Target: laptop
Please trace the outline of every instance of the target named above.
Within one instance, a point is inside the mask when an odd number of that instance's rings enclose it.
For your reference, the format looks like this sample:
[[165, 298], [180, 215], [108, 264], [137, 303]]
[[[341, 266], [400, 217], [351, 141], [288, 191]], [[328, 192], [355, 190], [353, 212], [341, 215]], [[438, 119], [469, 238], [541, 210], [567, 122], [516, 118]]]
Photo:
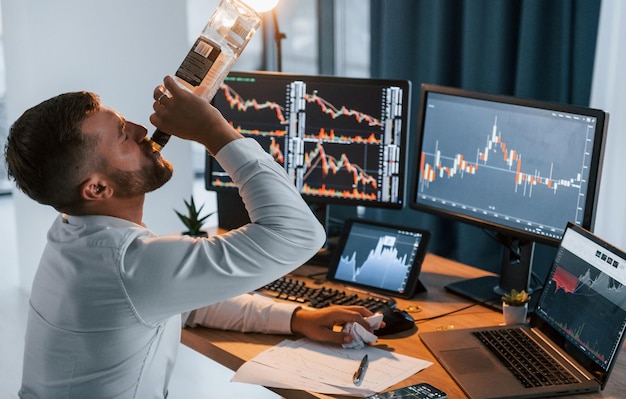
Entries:
[[414, 227], [403, 226], [355, 218], [351, 218], [345, 221], [343, 230], [329, 266], [326, 278], [329, 281], [385, 295], [403, 298], [410, 298], [426, 289], [419, 279], [421, 269], [427, 250], [429, 240], [431, 235], [429, 231]]
[[[504, 326], [419, 333], [421, 339], [470, 399], [489, 398], [538, 398], [598, 391], [604, 388], [622, 347], [626, 325], [626, 254], [588, 231], [572, 223], [568, 223], [535, 311], [531, 316], [528, 325]], [[489, 350], [482, 344], [484, 340], [490, 341], [493, 333], [505, 329], [511, 329], [544, 348], [556, 362], [574, 376], [566, 380], [545, 386], [539, 386], [543, 381], [523, 383]], [[523, 349], [531, 344], [513, 344], [512, 350]], [[505, 361], [515, 363], [514, 355], [504, 356]], [[536, 377], [542, 380], [544, 372], [539, 372]]]

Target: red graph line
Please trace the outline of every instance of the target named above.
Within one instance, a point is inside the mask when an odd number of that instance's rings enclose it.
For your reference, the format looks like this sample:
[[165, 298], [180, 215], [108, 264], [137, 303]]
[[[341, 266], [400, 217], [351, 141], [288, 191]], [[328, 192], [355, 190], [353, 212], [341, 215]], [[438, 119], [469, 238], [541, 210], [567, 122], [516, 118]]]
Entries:
[[[272, 101], [268, 101], [260, 102], [255, 99], [243, 99], [233, 88], [222, 82], [221, 89], [223, 90], [225, 98], [230, 108], [245, 112], [249, 109], [259, 110], [270, 109], [275, 111], [277, 119], [281, 123], [285, 123], [286, 119], [284, 115], [284, 107], [277, 103]], [[315, 103], [320, 107], [321, 111], [334, 119], [338, 118], [342, 116], [354, 117], [357, 122], [364, 122], [371, 126], [382, 127], [383, 123], [379, 119], [365, 113], [342, 106], [338, 108], [315, 93], [311, 94], [305, 94], [305, 100], [309, 103]], [[335, 139], [343, 140], [353, 142], [358, 142], [379, 144], [381, 142], [373, 132], [369, 137], [365, 138], [361, 136], [354, 137], [342, 136], [335, 136], [334, 130], [327, 134], [323, 128], [321, 128], [319, 135], [328, 135]], [[328, 139], [329, 137], [323, 137]], [[282, 133], [283, 131], [277, 132]]]
[[275, 111], [277, 119], [282, 123], [286, 121], [283, 113], [284, 109], [280, 104], [271, 101], [259, 102], [255, 99], [244, 100], [233, 88], [223, 83], [221, 87], [224, 92], [225, 97], [231, 109], [235, 108], [239, 111], [246, 111], [251, 107], [255, 110], [271, 109]]
[[[496, 117], [491, 134], [488, 138], [484, 150], [478, 152], [477, 160], [483, 164], [487, 164], [489, 158], [489, 154], [499, 148], [502, 155], [503, 160], [510, 170], [515, 169], [515, 186], [519, 186], [526, 182], [529, 186], [542, 185], [552, 189], [555, 193], [559, 185], [569, 187], [581, 182], [580, 174], [574, 178], [554, 180], [550, 177], [542, 177], [538, 170], [534, 174], [522, 173], [522, 156], [518, 151], [507, 149], [507, 145], [502, 140], [501, 136], [498, 132], [497, 121]], [[429, 183], [435, 181], [438, 177], [453, 177], [458, 173], [475, 174], [479, 167], [478, 162], [469, 162], [465, 160], [463, 154], [456, 154], [453, 163], [451, 167], [445, 166], [441, 164], [441, 153], [437, 147], [435, 150], [435, 160], [432, 165], [425, 161], [426, 153], [422, 151], [420, 162], [420, 179]]]
[[260, 136], [283, 137], [288, 133], [284, 129], [278, 130], [274, 130], [264, 131], [257, 129], [247, 129], [242, 127], [241, 125], [235, 126], [233, 122], [228, 122], [236, 131], [245, 135]]
[[280, 164], [284, 164], [284, 155], [280, 148], [280, 146], [273, 137], [271, 140], [269, 151], [272, 156], [273, 156], [274, 160], [280, 163]]
[[342, 168], [353, 175], [353, 181], [355, 188], [358, 184], [371, 185], [375, 190], [377, 187], [377, 183], [375, 178], [369, 175], [359, 166], [350, 162], [346, 154], [342, 153], [339, 159], [326, 154], [323, 146], [321, 143], [317, 143], [315, 149], [305, 155], [305, 164], [307, 168], [307, 172], [305, 175], [305, 179], [311, 173], [313, 169], [321, 164], [324, 177], [326, 177], [331, 171], [334, 176]]
[[[455, 176], [460, 171], [470, 174], [475, 174], [478, 169], [478, 165], [474, 163], [471, 163], [465, 160], [462, 154], [457, 154], [454, 159], [453, 167], [447, 167], [442, 165], [439, 160], [439, 155], [434, 167], [431, 165], [426, 163], [425, 160], [426, 153], [422, 151], [420, 162], [420, 174], [423, 180], [430, 182], [436, 181], [437, 173], [441, 173], [450, 178]], [[437, 152], [439, 154], [438, 149]]]
[[217, 178], [212, 184], [213, 186], [220, 187], [236, 187], [234, 182], [230, 181], [222, 181], [221, 179]]
[[558, 267], [553, 275], [552, 280], [555, 284], [555, 291], [562, 289], [566, 293], [575, 293], [579, 283], [579, 279], [575, 276], [569, 273], [565, 269]]
[[381, 139], [377, 138], [376, 133], [371, 133], [366, 139], [362, 136], [356, 136], [352, 137], [343, 135], [335, 135], [335, 130], [331, 128], [328, 133], [324, 128], [321, 128], [318, 134], [305, 135], [305, 138], [332, 141], [336, 141], [356, 143], [378, 144], [382, 143]]
[[305, 100], [309, 103], [315, 103], [319, 106], [323, 113], [328, 114], [331, 118], [335, 119], [341, 116], [347, 116], [354, 117], [356, 121], [360, 123], [364, 121], [370, 126], [383, 126], [380, 120], [370, 115], [354, 110], [350, 109], [343, 105], [338, 108], [315, 93], [311, 94], [305, 94]]
[[497, 122], [497, 118], [496, 116], [492, 131], [492, 135], [488, 139], [484, 151], [479, 153], [479, 159], [486, 164], [488, 157], [490, 151], [494, 148], [500, 147], [504, 162], [511, 168], [515, 162], [516, 171], [515, 176], [515, 184], [520, 185], [525, 181], [532, 185], [543, 184], [549, 188], [553, 188], [553, 181], [549, 178], [543, 178], [537, 174], [533, 175], [524, 173], [521, 172], [522, 164], [521, 154], [514, 150], [507, 151], [507, 147], [506, 143], [502, 142], [501, 137], [498, 133]]
[[377, 200], [376, 194], [372, 193], [368, 194], [368, 193], [361, 192], [355, 189], [351, 190], [341, 190], [327, 189], [324, 183], [319, 189], [312, 188], [308, 184], [304, 184], [301, 192], [304, 194], [309, 194], [322, 196], [327, 197], [337, 197], [342, 198], [362, 200], [373, 201]]

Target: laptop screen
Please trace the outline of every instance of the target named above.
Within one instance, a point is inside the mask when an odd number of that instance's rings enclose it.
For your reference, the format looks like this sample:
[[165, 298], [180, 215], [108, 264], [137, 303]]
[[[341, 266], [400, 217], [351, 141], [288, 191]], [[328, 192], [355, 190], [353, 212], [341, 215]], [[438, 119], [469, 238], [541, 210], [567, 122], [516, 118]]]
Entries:
[[624, 252], [610, 245], [583, 229], [570, 223], [565, 232], [552, 269], [548, 277], [535, 314], [565, 338], [564, 347], [571, 346], [577, 349], [574, 352], [596, 363], [602, 371], [607, 372], [620, 350], [626, 324], [626, 256]]
[[357, 219], [348, 219], [336, 250], [327, 275], [327, 280], [343, 283], [394, 296], [409, 298], [417, 292], [425, 290], [418, 279], [422, 263], [426, 254], [430, 232], [426, 230]]

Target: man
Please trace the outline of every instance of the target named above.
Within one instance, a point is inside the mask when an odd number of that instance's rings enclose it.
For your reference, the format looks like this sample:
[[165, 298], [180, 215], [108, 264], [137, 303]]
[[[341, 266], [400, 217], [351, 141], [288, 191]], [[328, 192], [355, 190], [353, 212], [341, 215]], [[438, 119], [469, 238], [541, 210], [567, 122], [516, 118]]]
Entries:
[[369, 328], [363, 317], [372, 313], [361, 307], [340, 307], [311, 311], [245, 294], [293, 270], [312, 256], [324, 242], [324, 232], [283, 171], [257, 143], [238, 134], [211, 104], [178, 86], [170, 76], [154, 92], [155, 103], [150, 122], [163, 131], [201, 143], [213, 154], [238, 186], [252, 223], [226, 234], [202, 240], [183, 236], [157, 237], [141, 224], [145, 194], [162, 186], [172, 176], [172, 166], [150, 146], [146, 128], [125, 120], [120, 114], [101, 104], [95, 94], [84, 92], [60, 94], [28, 110], [12, 125], [5, 150], [8, 169], [18, 188], [37, 201], [61, 212], [48, 232], [48, 241], [33, 283], [26, 336], [22, 386], [18, 395], [23, 398], [165, 398], [180, 336], [181, 313], [185, 315], [182, 323], [270, 333], [297, 333], [316, 340], [339, 343], [349, 343], [352, 337], [332, 329], [335, 325], [355, 322]]

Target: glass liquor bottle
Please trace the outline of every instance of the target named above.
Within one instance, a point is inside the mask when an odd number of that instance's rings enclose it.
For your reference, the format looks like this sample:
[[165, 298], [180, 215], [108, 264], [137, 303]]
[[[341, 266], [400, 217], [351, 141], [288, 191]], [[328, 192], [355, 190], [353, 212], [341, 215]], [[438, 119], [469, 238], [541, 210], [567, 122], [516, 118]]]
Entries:
[[[221, 84], [256, 31], [261, 23], [261, 18], [257, 11], [242, 0], [222, 0], [176, 72], [174, 76], [177, 82], [197, 95], [211, 101]], [[169, 134], [157, 129], [153, 134], [151, 140], [152, 147], [159, 152], [170, 138]]]

